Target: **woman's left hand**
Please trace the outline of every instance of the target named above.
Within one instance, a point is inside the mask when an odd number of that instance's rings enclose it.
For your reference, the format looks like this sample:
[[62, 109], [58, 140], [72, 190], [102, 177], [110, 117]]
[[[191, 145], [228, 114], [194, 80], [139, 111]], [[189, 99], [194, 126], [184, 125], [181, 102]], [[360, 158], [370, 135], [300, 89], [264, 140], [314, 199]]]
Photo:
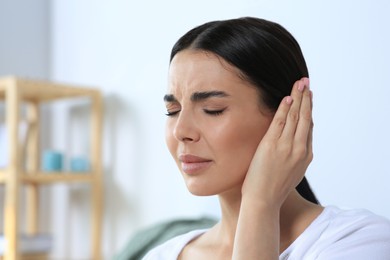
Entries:
[[280, 213], [281, 207], [290, 193], [299, 183], [302, 179], [308, 166], [312, 159], [312, 95], [309, 89], [309, 82], [307, 78], [303, 78], [294, 84], [291, 96], [284, 98], [275, 114], [268, 130], [261, 141], [255, 153], [243, 184], [240, 210], [234, 243], [232, 260], [244, 259], [279, 259], [280, 247]]
[[303, 78], [295, 83], [292, 90], [291, 96], [285, 97], [278, 108], [267, 132], [261, 141], [255, 153], [242, 188], [243, 199], [251, 198], [261, 203], [278, 207], [281, 207], [288, 195], [299, 183], [302, 179], [306, 170], [313, 158], [312, 145], [312, 131], [313, 127], [312, 118], [312, 94], [309, 88], [309, 82], [308, 78]]

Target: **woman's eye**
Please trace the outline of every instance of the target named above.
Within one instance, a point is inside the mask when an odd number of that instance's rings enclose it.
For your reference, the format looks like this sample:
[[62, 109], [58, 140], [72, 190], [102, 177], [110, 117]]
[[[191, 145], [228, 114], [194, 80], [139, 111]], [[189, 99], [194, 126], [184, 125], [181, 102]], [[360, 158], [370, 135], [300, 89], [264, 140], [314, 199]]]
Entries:
[[179, 110], [175, 111], [167, 111], [166, 116], [170, 117], [174, 116], [181, 111]]
[[226, 109], [218, 110], [210, 110], [204, 109], [204, 112], [207, 114], [215, 116], [221, 115], [224, 111]]

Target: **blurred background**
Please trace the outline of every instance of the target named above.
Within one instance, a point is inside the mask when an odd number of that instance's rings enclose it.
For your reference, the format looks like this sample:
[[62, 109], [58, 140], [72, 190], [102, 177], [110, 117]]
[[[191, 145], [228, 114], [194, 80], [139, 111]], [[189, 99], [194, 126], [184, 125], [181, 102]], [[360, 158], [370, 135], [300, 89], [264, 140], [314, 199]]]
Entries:
[[[253, 16], [267, 19], [280, 23], [294, 35], [300, 44], [308, 64], [314, 98], [314, 115], [315, 125], [314, 148], [315, 158], [306, 175], [322, 204], [351, 208], [366, 208], [389, 218], [390, 148], [390, 29], [390, 2], [385, 0], [341, 1], [332, 0], [324, 1], [207, 0], [187, 1], [75, 0], [0, 0], [0, 76], [10, 75], [97, 87], [103, 92], [105, 109], [103, 150], [104, 182], [105, 189], [104, 198], [103, 252], [106, 260], [119, 252], [134, 232], [157, 222], [181, 217], [220, 216], [217, 197], [194, 197], [188, 193], [177, 169], [166, 148], [164, 137], [165, 110], [162, 98], [166, 91], [170, 49], [178, 38], [193, 27], [211, 20]], [[45, 227], [56, 235], [53, 256], [65, 256], [69, 259], [87, 259], [89, 252], [89, 225], [88, 190], [76, 185], [66, 186], [56, 185], [43, 191], [45, 197], [42, 216]], [[50, 122], [47, 126], [53, 134], [47, 135], [45, 140], [58, 150], [66, 151], [67, 141], [62, 136], [69, 131], [66, 114], [60, 106], [47, 113]]]

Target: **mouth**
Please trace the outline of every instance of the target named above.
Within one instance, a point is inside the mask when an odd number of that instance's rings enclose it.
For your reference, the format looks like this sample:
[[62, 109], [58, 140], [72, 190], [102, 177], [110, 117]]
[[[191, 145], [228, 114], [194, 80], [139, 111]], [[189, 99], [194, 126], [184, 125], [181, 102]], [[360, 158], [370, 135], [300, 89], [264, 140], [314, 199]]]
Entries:
[[193, 174], [198, 173], [206, 169], [211, 166], [212, 162], [212, 160], [192, 155], [187, 154], [179, 155], [179, 159], [181, 163], [181, 170], [187, 174]]

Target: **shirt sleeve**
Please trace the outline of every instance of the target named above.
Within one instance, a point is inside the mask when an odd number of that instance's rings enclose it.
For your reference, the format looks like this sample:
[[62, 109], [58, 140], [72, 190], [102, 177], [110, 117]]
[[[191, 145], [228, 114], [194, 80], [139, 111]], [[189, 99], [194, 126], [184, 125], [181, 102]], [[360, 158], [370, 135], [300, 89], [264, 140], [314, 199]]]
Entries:
[[339, 232], [339, 236], [336, 241], [323, 250], [318, 256], [317, 260], [339, 260], [343, 259], [366, 260], [366, 259], [373, 260], [390, 260], [390, 222], [386, 219], [377, 217], [379, 218], [369, 218], [360, 225], [350, 229], [342, 230]]

